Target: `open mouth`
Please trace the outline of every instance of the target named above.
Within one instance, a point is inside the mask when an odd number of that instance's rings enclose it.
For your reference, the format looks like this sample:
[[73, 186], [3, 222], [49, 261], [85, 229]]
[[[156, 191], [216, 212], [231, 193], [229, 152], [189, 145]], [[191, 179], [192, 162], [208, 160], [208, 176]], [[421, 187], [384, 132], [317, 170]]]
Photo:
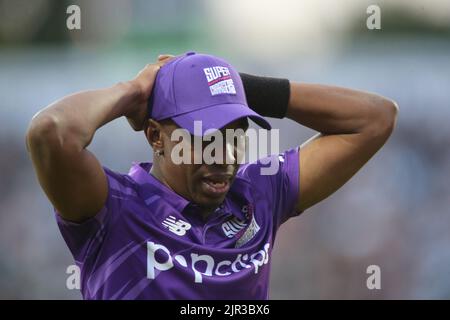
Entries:
[[205, 193], [212, 196], [221, 196], [227, 192], [229, 190], [231, 182], [231, 175], [225, 174], [227, 175], [221, 174], [214, 174], [204, 177], [202, 180], [202, 188]]

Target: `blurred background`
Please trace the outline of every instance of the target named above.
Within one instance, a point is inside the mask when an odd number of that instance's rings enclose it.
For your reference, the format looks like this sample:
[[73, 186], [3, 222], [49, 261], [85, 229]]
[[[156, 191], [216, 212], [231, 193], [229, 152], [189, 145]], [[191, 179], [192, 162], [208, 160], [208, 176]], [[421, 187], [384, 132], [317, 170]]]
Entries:
[[[271, 299], [450, 299], [450, 0], [399, 0], [393, 1], [335, 0], [96, 0], [90, 1], [0, 0], [0, 299], [81, 299], [79, 291], [66, 289], [66, 268], [74, 262], [56, 226], [50, 204], [39, 187], [25, 147], [25, 133], [30, 120], [37, 111], [63, 96], [80, 90], [103, 87], [132, 78], [145, 64], [154, 61], [160, 53], [180, 54], [189, 50], [222, 56], [242, 72], [285, 77], [297, 81], [331, 84], [376, 92], [396, 100], [401, 108], [397, 128], [384, 148], [349, 182], [332, 196], [281, 227], [272, 258]], [[116, 171], [127, 172], [133, 160], [149, 161], [151, 153], [142, 132], [133, 132], [123, 118], [100, 129], [90, 147], [104, 165]], [[280, 128], [282, 149], [299, 145], [316, 133], [287, 120], [272, 120], [273, 127]], [[81, 8], [81, 30], [68, 30], [66, 9], [73, 3]], [[381, 267], [381, 290], [367, 290], [367, 267], [374, 264]], [[378, 5], [381, 10], [381, 30], [369, 30], [366, 25], [368, 5]]]

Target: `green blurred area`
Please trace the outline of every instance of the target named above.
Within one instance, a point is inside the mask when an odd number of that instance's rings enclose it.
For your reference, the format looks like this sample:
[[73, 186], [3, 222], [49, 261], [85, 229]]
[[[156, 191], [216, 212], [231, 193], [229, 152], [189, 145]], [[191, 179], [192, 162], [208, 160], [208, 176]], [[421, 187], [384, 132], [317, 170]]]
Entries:
[[[196, 23], [201, 7], [198, 0], [186, 2], [180, 1], [114, 1], [96, 0], [92, 1], [44, 0], [29, 1], [25, 0], [0, 0], [0, 47], [49, 46], [64, 46], [71, 45], [94, 46], [120, 46], [134, 48], [140, 48], [150, 46], [162, 47], [175, 44], [182, 47], [189, 45], [192, 40], [201, 36], [201, 31]], [[66, 19], [70, 16], [66, 12], [67, 6], [77, 4], [81, 9], [81, 30], [68, 30], [66, 26]]]
[[[206, 1], [198, 0], [183, 1], [169, 0], [164, 1], [152, 0], [95, 0], [91, 1], [81, 0], [0, 0], [0, 47], [9, 47], [59, 45], [70, 45], [121, 46], [135, 48], [140, 48], [152, 45], [160, 47], [176, 44], [182, 48], [198, 42], [205, 44], [211, 39], [204, 7]], [[396, 2], [378, 1], [382, 11], [382, 31], [370, 32], [364, 27], [367, 14], [362, 11], [354, 17], [345, 37], [377, 37], [391, 35], [425, 36], [429, 35], [446, 38], [450, 37], [450, 22], [437, 24], [429, 14], [424, 14], [426, 10], [424, 6], [417, 6], [416, 10], [406, 10]], [[80, 6], [82, 13], [82, 30], [73, 30], [69, 33], [66, 27], [67, 7], [73, 4]], [[284, 5], [282, 1], [273, 5]]]

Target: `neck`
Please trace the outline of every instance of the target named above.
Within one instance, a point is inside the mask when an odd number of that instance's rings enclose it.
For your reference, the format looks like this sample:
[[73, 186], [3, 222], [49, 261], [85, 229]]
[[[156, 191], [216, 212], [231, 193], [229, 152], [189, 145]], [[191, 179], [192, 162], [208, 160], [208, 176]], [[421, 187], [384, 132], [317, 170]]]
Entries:
[[154, 162], [150, 169], [149, 173], [159, 180], [161, 182], [172, 190], [173, 190], [169, 185], [163, 175], [158, 165]]
[[199, 213], [202, 218], [203, 221], [207, 221], [210, 216], [215, 210], [215, 208], [213, 209], [201, 207], [199, 211], [200, 211]]

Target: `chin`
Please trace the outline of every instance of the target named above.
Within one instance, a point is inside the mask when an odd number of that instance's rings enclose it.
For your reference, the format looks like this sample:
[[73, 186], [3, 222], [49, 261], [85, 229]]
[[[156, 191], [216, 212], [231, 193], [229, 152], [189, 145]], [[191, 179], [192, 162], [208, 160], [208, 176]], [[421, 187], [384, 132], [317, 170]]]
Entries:
[[207, 208], [214, 209], [221, 205], [222, 204], [224, 200], [226, 195], [219, 197], [215, 197], [213, 198], [205, 196], [202, 195], [196, 202], [199, 206]]

